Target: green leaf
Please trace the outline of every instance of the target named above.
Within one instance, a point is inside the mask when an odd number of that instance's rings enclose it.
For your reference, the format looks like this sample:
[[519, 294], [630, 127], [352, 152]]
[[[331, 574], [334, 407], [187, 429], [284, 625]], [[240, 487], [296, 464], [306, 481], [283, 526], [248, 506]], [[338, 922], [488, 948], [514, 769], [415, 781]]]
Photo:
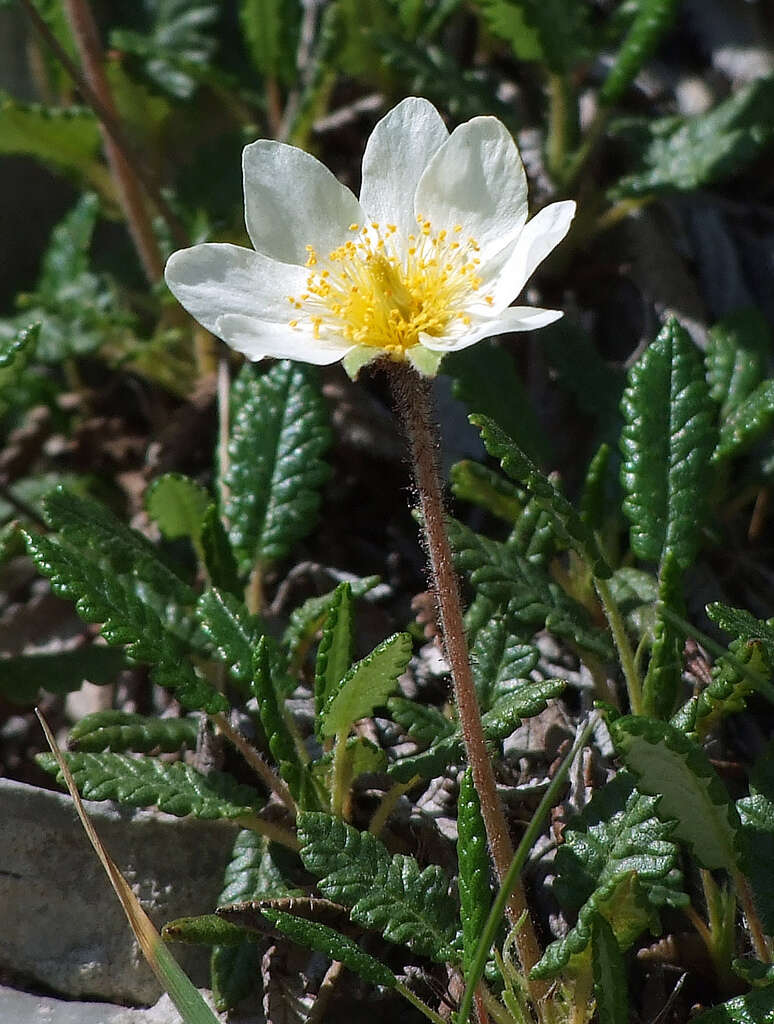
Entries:
[[668, 118], [637, 123], [641, 153], [638, 172], [620, 179], [612, 193], [615, 198], [636, 197], [673, 190], [690, 191], [722, 181], [736, 174], [768, 148], [774, 138], [774, 126], [770, 113], [774, 99], [774, 76], [757, 79], [740, 89], [707, 113], [687, 118]]
[[253, 673], [253, 651], [264, 630], [259, 618], [250, 614], [243, 602], [229, 593], [210, 588], [201, 593], [197, 603], [197, 616], [203, 631], [213, 646], [218, 657], [228, 665], [231, 676], [246, 691], [249, 687]]
[[495, 617], [479, 631], [471, 651], [471, 661], [480, 705], [485, 712], [493, 707], [497, 701], [515, 691], [529, 678], [539, 659], [539, 652], [533, 644], [525, 642], [521, 636], [512, 634], [507, 621], [501, 617]]
[[99, 160], [101, 141], [98, 120], [86, 107], [49, 108], [39, 104], [26, 104], [15, 99], [6, 92], [0, 91], [0, 154], [18, 154], [33, 157], [47, 166], [51, 166], [101, 191], [110, 192], [109, 174]]
[[328, 477], [328, 466], [321, 460], [331, 440], [327, 412], [313, 367], [282, 360], [262, 376], [256, 376], [248, 363], [242, 371], [244, 396], [235, 414], [229, 451], [230, 461], [226, 481], [231, 493], [227, 503], [231, 541], [242, 571], [247, 573], [256, 562], [263, 563], [284, 558], [293, 545], [307, 535], [316, 522], [320, 501], [319, 488]]
[[18, 386], [26, 369], [35, 353], [41, 325], [37, 323], [20, 329], [10, 338], [0, 340], [0, 419], [13, 409], [14, 401], [13, 390]]
[[685, 330], [672, 318], [629, 372], [629, 382], [622, 401], [625, 424], [621, 437], [622, 463], [621, 478], [626, 497], [622, 508], [631, 522], [630, 532], [632, 549], [642, 559], [659, 561], [666, 551], [671, 551], [679, 568], [686, 568], [693, 563], [700, 542], [701, 528], [707, 516], [707, 496], [711, 479], [709, 461], [714, 445], [714, 409], [709, 395], [699, 354]]
[[610, 724], [611, 736], [619, 754], [628, 768], [636, 775], [638, 787], [646, 793], [661, 796], [659, 807], [660, 815], [677, 821], [674, 836], [689, 845], [698, 862], [707, 869], [723, 868], [733, 873], [737, 864], [736, 840], [739, 820], [726, 790], [702, 749], [667, 723], [636, 716], [625, 716]]
[[156, 718], [115, 710], [105, 710], [84, 716], [70, 731], [68, 745], [73, 751], [93, 753], [103, 751], [121, 752], [125, 751], [174, 753], [184, 747], [191, 749], [196, 747], [199, 725], [199, 720], [195, 718]]
[[228, 536], [220, 518], [217, 506], [213, 503], [206, 510], [202, 521], [201, 534], [202, 555], [209, 579], [213, 587], [237, 596], [241, 595], [243, 589], [239, 580], [238, 569]]
[[247, 941], [257, 942], [255, 937], [249, 930], [226, 921], [214, 914], [201, 915], [201, 916], [180, 918], [166, 923], [161, 930], [161, 938], [167, 942], [176, 942], [233, 948], [241, 945]]
[[507, 434], [516, 439], [522, 448], [541, 463], [547, 461], [550, 451], [546, 433], [537, 418], [511, 355], [504, 347], [492, 342], [476, 345], [475, 352], [469, 349], [453, 353], [444, 360], [443, 371], [451, 377], [454, 396], [464, 402], [470, 413], [480, 413], [495, 421]]
[[[300, 667], [299, 658], [303, 658], [307, 647], [324, 624], [336, 592], [335, 590], [326, 594], [309, 598], [291, 613], [289, 624], [283, 637], [283, 644], [287, 648], [291, 664]], [[381, 578], [375, 575], [349, 581], [353, 598], [358, 599], [379, 584]]]
[[672, 25], [680, 4], [680, 0], [640, 0], [634, 20], [618, 52], [599, 93], [599, 102], [608, 106], [618, 102], [639, 72], [655, 51], [662, 38]]
[[273, 923], [275, 928], [300, 945], [326, 955], [332, 960], [340, 961], [349, 969], [370, 983], [391, 988], [396, 986], [397, 980], [392, 971], [385, 965], [359, 948], [354, 942], [333, 929], [316, 922], [303, 919], [281, 911], [267, 909], [262, 912], [266, 918]]
[[150, 517], [157, 523], [164, 537], [173, 540], [182, 537], [189, 537], [196, 548], [200, 549], [205, 514], [211, 503], [211, 499], [206, 489], [181, 473], [167, 473], [153, 481], [148, 488], [145, 498], [146, 508]]
[[319, 727], [322, 721], [322, 711], [328, 700], [335, 691], [351, 666], [354, 655], [354, 601], [350, 584], [344, 581], [337, 587], [329, 607], [318, 651], [315, 669], [315, 681], [314, 688], [316, 721]]
[[722, 720], [729, 715], [745, 710], [748, 697], [758, 689], [757, 677], [767, 681], [771, 675], [771, 665], [765, 648], [760, 639], [741, 636], [729, 643], [729, 651], [733, 659], [720, 657], [712, 667], [712, 681], [696, 698], [692, 728], [700, 739], [715, 731]]
[[570, 503], [548, 478], [543, 475], [530, 459], [519, 447], [493, 420], [481, 415], [469, 416], [470, 422], [481, 429], [482, 439], [490, 455], [498, 459], [506, 473], [529, 492], [550, 516], [554, 531], [569, 546], [573, 547], [591, 568], [596, 576], [608, 579], [611, 573], [592, 533]]
[[54, 593], [75, 602], [78, 613], [85, 621], [102, 623], [102, 634], [110, 645], [126, 644], [128, 653], [133, 659], [153, 665], [152, 678], [161, 685], [170, 688], [183, 705], [191, 710], [204, 710], [211, 714], [228, 710], [228, 701], [202, 677], [196, 673], [188, 658], [190, 648], [161, 619], [155, 609], [138, 597], [133, 586], [122, 577], [108, 573], [74, 549], [43, 536], [25, 533], [27, 548], [39, 571], [50, 579]]
[[301, 4], [293, 0], [241, 0], [239, 12], [243, 35], [254, 66], [262, 75], [277, 79], [291, 85], [297, 72], [296, 59], [301, 11]]
[[387, 703], [392, 718], [405, 729], [416, 742], [423, 745], [429, 745], [458, 731], [456, 725], [439, 710], [431, 705], [422, 704], [400, 696], [390, 697]]
[[280, 773], [287, 783], [294, 798], [303, 802], [307, 788], [304, 784], [305, 767], [301, 762], [289, 726], [284, 706], [284, 700], [278, 692], [273, 680], [269, 638], [263, 636], [258, 639], [253, 656], [252, 692], [257, 701], [259, 714], [271, 752], [277, 763]]
[[516, 549], [531, 563], [540, 566], [547, 566], [561, 545], [555, 529], [552, 514], [544, 508], [543, 499], [532, 497], [527, 500], [510, 536], [507, 543]]
[[491, 907], [490, 864], [487, 836], [480, 808], [479, 798], [473, 783], [471, 771], [469, 767], [461, 776], [458, 803], [458, 830], [457, 853], [459, 868], [460, 919], [462, 924], [464, 972], [468, 973], [473, 963], [479, 939]]
[[643, 703], [644, 713], [652, 717], [669, 719], [675, 710], [683, 688], [682, 682], [683, 636], [661, 612], [661, 608], [665, 607], [675, 614], [683, 615], [685, 610], [683, 596], [683, 571], [678, 565], [673, 550], [665, 552], [660, 572], [657, 614], [650, 660], [643, 684]]
[[632, 777], [620, 772], [615, 779], [594, 796], [573, 828], [566, 830], [565, 841], [556, 854], [554, 892], [565, 910], [577, 911], [577, 922], [565, 937], [552, 943], [533, 972], [533, 977], [552, 977], [572, 964], [571, 970], [577, 972], [588, 961], [595, 917], [601, 915], [611, 927], [618, 946], [625, 949], [630, 947], [644, 930], [658, 931], [658, 909], [665, 905], [682, 906], [689, 900], [680, 888], [681, 876], [678, 870], [680, 851], [672, 839], [675, 823], [660, 821], [656, 814], [659, 799], [643, 795], [633, 788]]
[[510, 44], [516, 57], [522, 61], [538, 61], [545, 64], [554, 73], [566, 72], [587, 55], [590, 40], [586, 6], [579, 4], [567, 4], [559, 0], [550, 0], [542, 3], [538, 0], [478, 0], [477, 5], [490, 31]]
[[406, 669], [412, 653], [412, 641], [409, 634], [398, 633], [381, 643], [365, 658], [353, 665], [329, 696], [320, 716], [320, 731], [322, 736], [329, 737], [348, 731], [355, 721], [370, 716], [375, 708], [384, 704], [397, 685], [398, 678]]
[[421, 870], [415, 859], [401, 854], [391, 855], [384, 845], [370, 833], [362, 833], [338, 819], [319, 813], [303, 813], [298, 820], [298, 832], [304, 866], [319, 879], [318, 888], [328, 898], [351, 908], [351, 919], [363, 927], [381, 932], [390, 941], [406, 945], [413, 951], [442, 963], [456, 962], [458, 958], [452, 946], [456, 928], [456, 909], [450, 895], [450, 880], [436, 864]]
[[598, 531], [602, 529], [608, 516], [610, 503], [607, 494], [607, 483], [612, 451], [608, 443], [602, 443], [590, 462], [585, 479], [580, 504], [580, 516], [587, 528], [593, 531]]
[[774, 1024], [774, 985], [732, 999], [725, 1003], [705, 1011], [692, 1019], [692, 1024]]
[[755, 792], [751, 796], [740, 799], [736, 805], [742, 823], [741, 836], [741, 867], [752, 888], [755, 905], [764, 930], [769, 935], [774, 929], [774, 889], [771, 866], [774, 861], [774, 803], [769, 795]]
[[749, 396], [764, 379], [768, 355], [771, 349], [771, 331], [766, 320], [756, 308], [748, 308], [729, 315], [709, 329], [705, 359], [711, 398], [720, 405], [720, 423], [724, 423], [730, 414]]
[[78, 690], [85, 679], [100, 686], [115, 681], [117, 675], [127, 665], [123, 652], [100, 646], [91, 646], [53, 654], [30, 654], [0, 659], [0, 693], [14, 704], [35, 704], [41, 689], [50, 693], [63, 694]]
[[774, 984], [774, 965], [749, 958], [740, 958], [732, 961], [732, 968], [735, 974], [740, 977], [752, 987], [757, 988], [763, 988]]
[[712, 460], [717, 462], [740, 455], [755, 443], [769, 434], [774, 423], [774, 380], [770, 379], [764, 381], [732, 411], [721, 425], [718, 443]]
[[[178, 817], [191, 815], [206, 819], [252, 817], [261, 809], [262, 803], [255, 789], [238, 783], [229, 775], [214, 771], [205, 776], [181, 762], [167, 763], [151, 757], [137, 757], [112, 753], [77, 753], [64, 755], [81, 795], [89, 800], [114, 800], [133, 807], [156, 807], [160, 810]], [[54, 754], [44, 753], [36, 756], [37, 763], [62, 784], [62, 778]]]
[[594, 981], [594, 991], [599, 1019], [599, 1024], [628, 1024], [630, 1018], [626, 971], [626, 966], [614, 932], [605, 918], [600, 914], [596, 914], [592, 920], [592, 962]]
[[449, 478], [452, 492], [456, 498], [470, 502], [513, 525], [519, 517], [523, 508], [523, 497], [515, 486], [492, 469], [475, 462], [464, 460], [451, 467]]

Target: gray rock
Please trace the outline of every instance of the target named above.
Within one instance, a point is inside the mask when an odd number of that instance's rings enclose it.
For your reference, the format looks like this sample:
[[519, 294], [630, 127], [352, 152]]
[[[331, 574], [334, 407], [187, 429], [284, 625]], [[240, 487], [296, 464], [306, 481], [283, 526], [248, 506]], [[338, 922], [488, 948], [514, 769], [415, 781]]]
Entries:
[[[86, 836], [68, 796], [0, 778], [0, 967], [6, 977], [28, 978], [68, 997], [88, 997], [129, 1004], [152, 1004], [159, 998], [160, 988], [142, 956], [117, 899]], [[131, 810], [109, 802], [86, 802], [88, 812], [108, 850], [158, 929], [172, 918], [211, 912], [217, 902], [236, 831], [229, 823], [176, 818], [161, 813]], [[176, 945], [172, 951], [194, 982], [200, 986], [208, 983], [208, 952], [205, 948]], [[0, 1013], [0, 1020], [14, 1020]]]
[[[179, 1024], [180, 1015], [166, 994], [153, 1007], [146, 1009], [130, 1009], [107, 1003], [68, 1001], [60, 1000], [47, 996], [40, 996], [0, 986], [0, 1020], [13, 1024]], [[212, 1003], [208, 992], [203, 992], [204, 997], [212, 1008]]]

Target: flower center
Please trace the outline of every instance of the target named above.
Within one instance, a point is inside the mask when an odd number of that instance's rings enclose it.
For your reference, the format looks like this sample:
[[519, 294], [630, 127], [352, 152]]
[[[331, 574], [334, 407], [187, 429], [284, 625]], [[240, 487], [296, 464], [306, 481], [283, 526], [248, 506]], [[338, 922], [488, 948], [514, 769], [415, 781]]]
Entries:
[[[406, 239], [399, 238], [396, 226], [374, 223], [349, 226], [354, 237], [321, 258], [312, 246], [307, 246], [309, 274], [305, 293], [287, 299], [312, 326], [315, 339], [330, 332], [355, 344], [381, 348], [394, 360], [404, 359], [406, 351], [419, 343], [421, 335], [442, 336], [458, 321], [465, 327], [472, 321], [465, 307], [480, 287], [478, 245], [474, 238], [463, 239], [461, 225], [435, 232], [429, 220], [418, 215], [418, 229]], [[290, 326], [299, 329], [301, 318], [290, 320]], [[492, 296], [484, 298], [491, 304]]]

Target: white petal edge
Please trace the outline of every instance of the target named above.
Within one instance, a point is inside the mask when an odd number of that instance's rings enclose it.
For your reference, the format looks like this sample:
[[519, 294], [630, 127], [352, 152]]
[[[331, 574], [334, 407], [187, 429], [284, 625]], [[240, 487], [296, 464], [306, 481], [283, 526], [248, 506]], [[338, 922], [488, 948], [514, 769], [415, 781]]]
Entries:
[[356, 223], [362, 226], [364, 217], [359, 202], [350, 190], [336, 179], [332, 172], [313, 156], [295, 147], [263, 138], [245, 147], [243, 154], [243, 177], [246, 227], [255, 250], [283, 263], [305, 264], [308, 255], [306, 246], [311, 245], [322, 255], [326, 255], [347, 239], [349, 225]]
[[463, 334], [432, 337], [428, 335], [420, 335], [420, 342], [424, 347], [436, 352], [452, 352], [466, 348], [484, 339], [506, 333], [535, 330], [547, 326], [564, 316], [562, 311], [545, 309], [534, 307], [510, 307], [497, 317], [476, 320]]
[[213, 331], [233, 349], [244, 354], [250, 361], [258, 361], [267, 357], [296, 360], [317, 365], [329, 365], [342, 359], [351, 351], [352, 346], [314, 338], [312, 331], [234, 314], [227, 314], [218, 318]]
[[477, 117], [456, 128], [432, 158], [418, 183], [415, 199], [415, 213], [430, 219], [434, 230], [452, 228], [457, 224], [462, 225], [464, 238], [473, 237], [480, 245], [482, 263], [513, 243], [527, 220], [527, 182], [519, 152], [511, 135], [500, 121], [492, 117]]
[[414, 195], [420, 179], [430, 160], [448, 138], [449, 134], [438, 111], [429, 101], [415, 96], [402, 101], [379, 121], [368, 139], [363, 158], [360, 203], [368, 220], [385, 225], [391, 223], [396, 225], [402, 238], [415, 229]]
[[516, 246], [497, 272], [496, 279], [482, 284], [481, 289], [493, 294], [493, 308], [505, 306], [518, 296], [537, 267], [565, 237], [569, 231], [576, 207], [575, 201], [568, 200], [551, 204], [541, 210], [526, 224], [517, 241]]
[[205, 243], [172, 253], [166, 265], [165, 279], [169, 289], [187, 311], [206, 328], [216, 334], [215, 322], [225, 314], [239, 314], [271, 321], [287, 321], [293, 316], [288, 296], [301, 293], [305, 286], [307, 274], [304, 268], [277, 262], [246, 248], [226, 243]]

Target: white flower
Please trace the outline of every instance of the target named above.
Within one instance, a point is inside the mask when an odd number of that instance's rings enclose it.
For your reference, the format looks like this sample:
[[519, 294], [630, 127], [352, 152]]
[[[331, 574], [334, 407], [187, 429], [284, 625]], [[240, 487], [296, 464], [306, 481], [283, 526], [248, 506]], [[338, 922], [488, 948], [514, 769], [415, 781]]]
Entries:
[[423, 373], [435, 373], [443, 355], [497, 334], [544, 327], [562, 316], [560, 311], [511, 305], [537, 266], [567, 234], [576, 206], [571, 200], [552, 204], [527, 221], [527, 182], [517, 147], [502, 122], [492, 117], [475, 117], [449, 134], [435, 108], [426, 100], [409, 97], [377, 123], [364, 152], [360, 201], [321, 163], [303, 150], [270, 140], [259, 140], [244, 149], [243, 164], [246, 227], [255, 250], [219, 243], [201, 244], [172, 254], [165, 269], [167, 285], [184, 307], [205, 327], [253, 361], [272, 356], [326, 365], [342, 359], [350, 375], [379, 356], [408, 360]]

